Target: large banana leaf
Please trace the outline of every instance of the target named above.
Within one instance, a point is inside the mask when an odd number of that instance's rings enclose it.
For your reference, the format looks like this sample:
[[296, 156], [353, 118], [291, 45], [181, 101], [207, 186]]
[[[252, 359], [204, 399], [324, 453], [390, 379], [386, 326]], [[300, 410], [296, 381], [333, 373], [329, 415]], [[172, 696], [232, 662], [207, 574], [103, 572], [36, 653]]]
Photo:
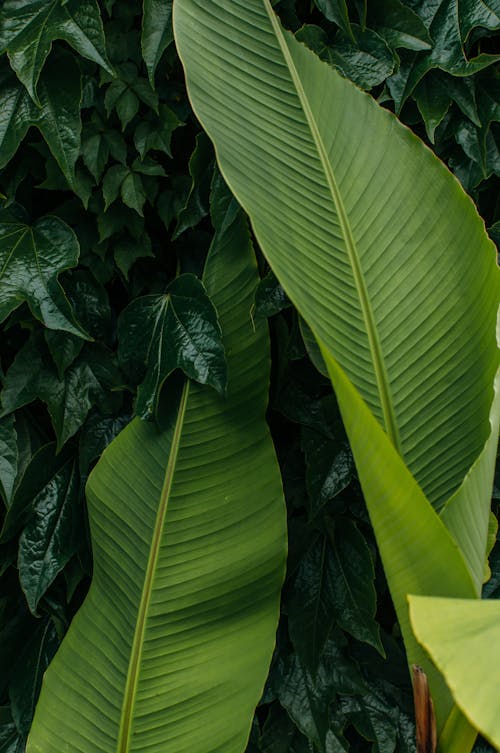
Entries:
[[279, 472], [265, 420], [269, 368], [268, 335], [262, 327], [253, 328], [250, 313], [258, 275], [245, 222], [233, 198], [223, 212], [219, 196], [218, 231], [206, 266], [205, 283], [218, 309], [228, 358], [228, 397], [222, 400], [211, 388], [185, 383], [180, 396], [168, 392], [170, 405], [162, 412], [163, 430], [136, 419], [110, 444], [89, 479], [87, 491], [94, 560], [94, 576], [89, 594], [47, 672], [28, 743], [27, 753], [206, 753], [213, 751], [240, 753], [245, 747], [255, 706], [262, 691], [274, 644], [286, 550], [284, 507]]
[[458, 704], [479, 731], [500, 751], [500, 714], [499, 705], [500, 671], [499, 651], [500, 641], [500, 600], [484, 600], [478, 603], [459, 599], [444, 599], [433, 597], [415, 596], [410, 598], [410, 614], [416, 636], [442, 671]]
[[[174, 30], [193, 107], [215, 145], [220, 167], [235, 195], [250, 216], [257, 239], [284, 288], [318, 340], [339, 398], [410, 658], [423, 655], [409, 627], [407, 593], [465, 597], [478, 596], [486, 549], [489, 502], [496, 434], [489, 417], [493, 399], [493, 380], [498, 361], [494, 329], [500, 289], [494, 249], [472, 202], [443, 164], [398, 120], [318, 58], [281, 27], [267, 0], [174, 0]], [[440, 730], [451, 709], [451, 697], [424, 655], [423, 664], [431, 679]], [[461, 525], [472, 518], [476, 524], [464, 535]], [[433, 552], [430, 556], [425, 520], [430, 527]], [[471, 491], [475, 481], [483, 492], [479, 500]], [[450, 499], [447, 517], [437, 518]], [[464, 480], [474, 464], [471, 482]], [[384, 479], [386, 465], [392, 472]]]

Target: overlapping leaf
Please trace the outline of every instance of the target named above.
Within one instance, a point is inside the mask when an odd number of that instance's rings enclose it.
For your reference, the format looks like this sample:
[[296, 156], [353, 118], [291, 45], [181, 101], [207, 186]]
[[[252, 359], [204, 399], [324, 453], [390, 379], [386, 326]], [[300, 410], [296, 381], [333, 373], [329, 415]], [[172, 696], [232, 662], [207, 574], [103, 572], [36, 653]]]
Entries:
[[68, 0], [64, 2], [56, 0], [5, 0], [0, 11], [0, 53], [8, 51], [11, 64], [19, 79], [26, 87], [35, 102], [40, 103], [37, 90], [39, 77], [54, 40], [59, 39], [66, 41], [77, 50], [79, 54], [99, 64], [113, 75], [113, 71], [107, 58], [99, 7], [96, 0]]
[[[267, 0], [246, 3], [218, 0], [208, 9], [196, 0], [179, 0], [174, 10], [174, 27], [179, 50], [187, 69], [188, 89], [197, 114], [215, 143], [220, 167], [242, 205], [249, 212], [257, 238], [284, 289], [319, 339], [346, 425], [411, 662], [423, 660], [430, 675], [441, 729], [452, 706], [444, 684], [417, 646], [408, 621], [406, 595], [411, 592], [470, 597], [479, 593], [456, 542], [436, 514], [456, 489], [493, 434], [489, 419], [497, 360], [495, 324], [500, 289], [494, 253], [472, 203], [433, 155], [389, 114], [322, 63], [280, 26]], [[473, 536], [476, 552], [485, 554], [488, 516], [481, 513]], [[492, 478], [491, 457], [483, 478]], [[480, 499], [483, 512], [489, 508], [488, 496]]]
[[94, 555], [94, 578], [87, 600], [76, 617], [56, 659], [47, 672], [26, 751], [34, 753], [65, 746], [69, 751], [150, 750], [204, 751], [217, 748], [238, 752], [244, 748], [249, 734], [254, 706], [261, 694], [274, 642], [285, 553], [285, 522], [278, 468], [265, 422], [269, 365], [265, 329], [253, 330], [250, 312], [258, 276], [245, 222], [232, 197], [218, 204], [214, 220], [218, 231], [206, 266], [205, 283], [219, 310], [225, 344], [230, 357], [227, 401], [206, 387], [191, 383], [170, 391], [161, 418], [163, 428], [135, 419], [106, 450], [91, 476], [87, 486]]

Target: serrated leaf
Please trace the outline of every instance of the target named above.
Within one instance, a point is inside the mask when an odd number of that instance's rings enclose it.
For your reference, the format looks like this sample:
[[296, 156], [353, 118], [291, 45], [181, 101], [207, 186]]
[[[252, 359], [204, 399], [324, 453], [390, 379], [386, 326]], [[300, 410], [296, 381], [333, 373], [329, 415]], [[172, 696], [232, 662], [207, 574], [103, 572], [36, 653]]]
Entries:
[[[109, 399], [101, 382], [102, 374], [99, 362], [92, 360], [92, 356], [100, 351], [95, 347], [90, 351], [83, 351], [76, 361], [65, 371], [63, 378], [60, 378], [44, 345], [41, 333], [34, 333], [18, 354], [7, 372], [1, 394], [3, 413], [5, 415], [39, 398], [47, 405], [56, 436], [59, 449], [77, 432], [84, 422], [92, 406], [98, 401]], [[110, 353], [106, 359], [111, 363]], [[109, 376], [105, 374], [104, 380]]]
[[147, 198], [144, 188], [141, 176], [136, 172], [130, 171], [126, 175], [120, 187], [120, 191], [122, 199], [125, 205], [133, 209], [141, 216], [143, 216], [143, 208]]
[[151, 86], [154, 88], [154, 77], [157, 66], [163, 53], [173, 39], [173, 34], [171, 21], [172, 15], [172, 0], [143, 0], [143, 9], [141, 43], [142, 54], [146, 65]]
[[73, 187], [75, 179], [75, 163], [79, 155], [81, 127], [80, 110], [81, 88], [80, 71], [76, 62], [71, 55], [63, 54], [49, 61], [39, 81], [38, 92], [40, 107], [36, 106], [23, 86], [18, 82], [10, 71], [5, 71], [0, 77], [0, 95], [2, 102], [0, 117], [0, 167], [4, 167], [16, 152], [31, 125], [36, 126], [41, 133], [69, 184]]
[[375, 576], [372, 555], [364, 538], [353, 521], [347, 518], [339, 518], [329, 528], [332, 549], [333, 563], [336, 573], [333, 583], [337, 624], [354, 637], [373, 646], [383, 655], [384, 651], [381, 643], [379, 627], [375, 620], [377, 599], [374, 582]]
[[317, 6], [328, 20], [336, 24], [342, 29], [347, 36], [353, 37], [346, 2], [345, 0], [314, 0]]
[[178, 127], [184, 124], [168, 106], [162, 104], [159, 108], [159, 112], [158, 117], [152, 116], [147, 119], [141, 120], [134, 132], [134, 143], [142, 161], [150, 150], [155, 150], [162, 151], [170, 157], [172, 156], [170, 147], [173, 131]]
[[326, 536], [321, 535], [317, 537], [301, 561], [291, 587], [292, 595], [288, 605], [289, 629], [291, 638], [298, 656], [303, 666], [314, 676], [325, 644], [335, 623], [336, 609], [333, 579], [339, 576], [335, 569], [330, 543]]
[[108, 208], [116, 199], [120, 193], [121, 187], [126, 175], [129, 173], [129, 168], [124, 165], [114, 165], [107, 171], [102, 182], [103, 195], [105, 203], [105, 213]]
[[383, 38], [371, 29], [362, 29], [356, 24], [351, 24], [352, 38], [342, 32], [336, 35], [334, 42], [330, 43], [326, 32], [320, 27], [313, 25], [305, 25], [296, 34], [297, 39], [304, 43], [324, 60], [337, 68], [342, 75], [349, 78], [362, 88], [369, 89], [381, 83], [393, 72], [395, 65], [395, 57]]
[[0, 213], [0, 321], [2, 321], [23, 302], [27, 303], [33, 315], [50, 329], [62, 330], [84, 338], [89, 338], [76, 320], [71, 307], [58, 280], [58, 274], [77, 265], [79, 253], [79, 245], [76, 236], [68, 225], [58, 218], [47, 216], [30, 225], [21, 221], [7, 211], [3, 209]]
[[53, 477], [45, 488], [33, 499], [31, 516], [20, 537], [18, 564], [20, 582], [31, 612], [36, 615], [39, 602], [49, 587], [79, 547], [79, 530], [81, 526], [81, 511], [79, 503], [79, 478], [74, 459], [70, 457]]
[[47, 346], [57, 370], [58, 378], [62, 380], [67, 369], [79, 355], [84, 345], [82, 340], [64, 332], [49, 330], [45, 330], [44, 335]]
[[124, 238], [118, 241], [114, 246], [114, 258], [118, 268], [126, 279], [128, 279], [129, 271], [138, 259], [149, 257], [154, 257], [151, 245], [151, 241], [148, 235], [144, 235], [139, 241], [129, 238]]
[[342, 711], [350, 720], [362, 736], [373, 743], [372, 753], [393, 753], [396, 747], [398, 733], [399, 709], [387, 700], [375, 685], [363, 695], [343, 698], [341, 704]]
[[25, 86], [34, 102], [41, 105], [42, 99], [38, 97], [37, 86], [41, 71], [54, 41], [58, 39], [66, 41], [81, 55], [99, 64], [113, 76], [113, 71], [106, 54], [104, 35], [99, 8], [96, 0], [69, 0], [65, 3], [55, 0], [5, 0], [0, 13], [0, 52], [8, 51], [11, 65], [20, 80]]
[[[499, 55], [483, 53], [468, 58], [464, 44], [465, 38], [476, 25], [483, 25], [492, 30], [500, 28], [500, 18], [495, 14], [471, 11], [471, 2], [462, 3], [457, 0], [439, 0], [434, 3], [417, 6], [416, 11], [426, 26], [433, 41], [433, 48], [428, 52], [414, 53], [403, 61], [399, 70], [388, 82], [398, 113], [422, 77], [432, 68], [437, 68], [457, 76], [465, 76], [470, 75], [491, 65], [500, 59]], [[484, 20], [478, 23], [479, 17]], [[474, 2], [474, 8], [479, 6]]]
[[305, 428], [302, 434], [302, 448], [305, 454], [307, 469], [306, 479], [312, 517], [318, 514], [326, 504], [347, 487], [353, 478], [355, 469], [352, 455], [345, 435], [330, 439], [312, 430]]
[[0, 419], [0, 492], [7, 507], [9, 506], [18, 470], [18, 456], [17, 435], [14, 422], [14, 415]]
[[269, 272], [260, 282], [256, 290], [255, 297], [255, 316], [270, 317], [291, 306], [289, 299], [275, 276], [272, 272]]
[[136, 413], [146, 418], [155, 412], [161, 386], [169, 374], [177, 368], [181, 368], [187, 376], [201, 383], [210, 385], [223, 394], [226, 387], [226, 366], [220, 328], [215, 310], [201, 281], [191, 274], [184, 274], [174, 280], [164, 295], [144, 296], [131, 303], [121, 315], [118, 328], [120, 361], [133, 376], [142, 380], [137, 396]]
[[424, 23], [412, 9], [398, 0], [377, 0], [377, 2], [368, 4], [367, 13], [367, 21], [370, 27], [374, 28], [386, 41], [393, 48], [401, 47], [414, 50], [429, 50], [432, 46], [432, 40]]

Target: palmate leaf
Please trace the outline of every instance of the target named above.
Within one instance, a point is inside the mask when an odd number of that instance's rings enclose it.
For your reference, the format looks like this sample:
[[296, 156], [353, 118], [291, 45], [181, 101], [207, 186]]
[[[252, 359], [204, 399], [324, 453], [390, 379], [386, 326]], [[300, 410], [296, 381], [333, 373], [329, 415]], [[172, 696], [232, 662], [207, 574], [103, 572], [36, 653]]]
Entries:
[[47, 753], [61, 749], [75, 753], [216, 751], [241, 752], [245, 747], [255, 706], [262, 691], [274, 643], [285, 557], [285, 512], [277, 464], [264, 418], [269, 374], [268, 340], [264, 326], [253, 329], [250, 313], [258, 274], [244, 220], [233, 199], [216, 220], [219, 230], [209, 255], [204, 282], [219, 312], [228, 359], [228, 400], [195, 383], [183, 385], [179, 398], [171, 386], [161, 432], [153, 424], [135, 420], [110, 444], [89, 479], [87, 490], [94, 557], [94, 577], [89, 594], [46, 676], [27, 748], [28, 753]]
[[[494, 248], [470, 199], [436, 157], [388, 112], [322, 62], [281, 27], [267, 0], [215, 0], [208, 5], [199, 0], [178, 0], [174, 5], [174, 34], [187, 74], [188, 89], [195, 111], [215, 145], [220, 168], [236, 196], [250, 216], [257, 239], [282, 286], [319, 341], [339, 400], [406, 642], [409, 660], [420, 656], [431, 678], [441, 729], [452, 705], [445, 686], [411, 634], [406, 597], [408, 593], [472, 597], [478, 595], [477, 571], [455, 526], [451, 534], [438, 516], [482, 452], [481, 491], [492, 477], [491, 456], [484, 446], [497, 440], [489, 419], [497, 361], [495, 322], [500, 290]], [[468, 544], [485, 561], [489, 499], [484, 493], [479, 500], [463, 494], [461, 508], [481, 507]]]

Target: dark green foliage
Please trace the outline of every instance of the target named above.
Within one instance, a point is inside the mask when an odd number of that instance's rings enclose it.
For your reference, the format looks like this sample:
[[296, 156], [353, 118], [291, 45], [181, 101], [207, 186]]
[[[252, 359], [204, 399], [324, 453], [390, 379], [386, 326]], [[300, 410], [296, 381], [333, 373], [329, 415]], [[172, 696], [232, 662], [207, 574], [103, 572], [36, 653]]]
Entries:
[[[84, 500], [84, 481], [99, 455], [136, 412], [145, 417], [154, 412], [163, 382], [179, 368], [211, 389], [225, 391], [225, 362], [216, 312], [199, 278], [221, 210], [213, 150], [188, 105], [181, 68], [172, 43], [172, 1], [56, 0], [5, 0], [0, 11], [0, 310], [2, 320], [0, 446], [0, 753], [22, 753], [44, 670], [87, 591], [92, 566]], [[268, 317], [274, 346], [269, 418], [282, 470], [289, 512], [290, 551], [276, 651], [264, 696], [256, 713], [248, 749], [250, 753], [414, 752], [411, 691], [397, 626], [345, 434], [317, 346], [260, 256], [262, 281], [256, 296], [253, 317]], [[499, 242], [500, 84], [496, 55], [500, 18], [480, 0], [279, 0], [273, 3], [284, 23], [325, 60], [394, 111], [446, 161], [478, 205], [493, 239]], [[486, 598], [500, 597], [500, 542], [490, 556], [492, 578], [483, 588]]]

